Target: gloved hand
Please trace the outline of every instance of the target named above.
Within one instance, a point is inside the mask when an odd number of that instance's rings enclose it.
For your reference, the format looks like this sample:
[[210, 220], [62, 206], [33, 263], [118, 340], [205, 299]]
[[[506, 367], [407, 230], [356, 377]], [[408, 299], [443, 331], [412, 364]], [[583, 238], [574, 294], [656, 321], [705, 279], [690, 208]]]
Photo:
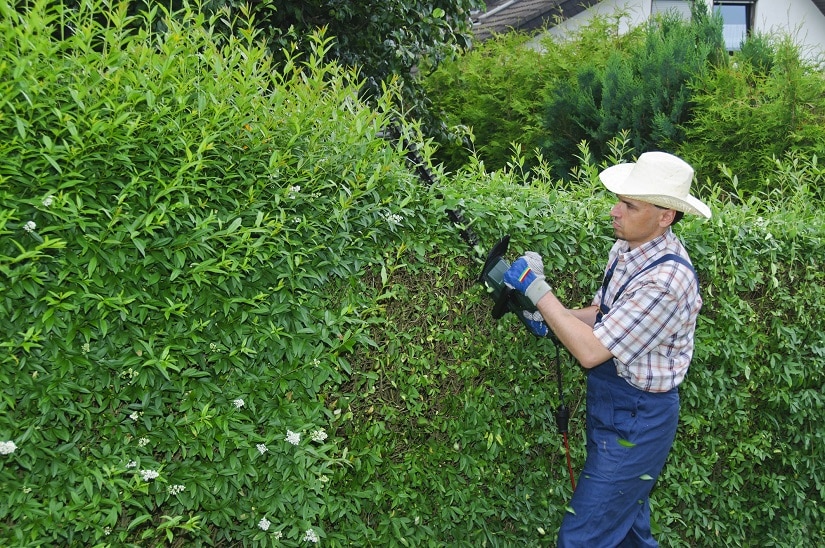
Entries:
[[549, 328], [538, 311], [532, 312], [526, 310], [522, 310], [518, 313], [522, 314], [524, 322], [533, 334], [539, 337], [546, 337], [549, 332]]
[[545, 295], [552, 290], [547, 283], [544, 273], [543, 260], [539, 254], [531, 251], [527, 251], [524, 256], [516, 260], [504, 274], [503, 279], [505, 284], [527, 296], [534, 305]]

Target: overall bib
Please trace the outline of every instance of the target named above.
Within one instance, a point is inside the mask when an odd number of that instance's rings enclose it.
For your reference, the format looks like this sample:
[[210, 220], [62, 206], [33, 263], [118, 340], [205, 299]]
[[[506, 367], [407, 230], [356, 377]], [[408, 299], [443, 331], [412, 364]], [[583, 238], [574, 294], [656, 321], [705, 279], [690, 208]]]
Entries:
[[[562, 523], [558, 538], [558, 547], [653, 547], [658, 545], [651, 533], [650, 520], [649, 494], [664, 465], [676, 434], [679, 410], [679, 396], [677, 387], [662, 393], [646, 392], [635, 387], [618, 375], [615, 362], [611, 359], [587, 371], [586, 415], [587, 457], [576, 488]], [[633, 277], [664, 261], [675, 260], [693, 269], [689, 262], [677, 255], [668, 254], [647, 265]], [[609, 270], [602, 287], [602, 302], [597, 322], [610, 310], [603, 302], [604, 292], [616, 266], [615, 261]], [[616, 299], [624, 290], [631, 279], [616, 293]]]

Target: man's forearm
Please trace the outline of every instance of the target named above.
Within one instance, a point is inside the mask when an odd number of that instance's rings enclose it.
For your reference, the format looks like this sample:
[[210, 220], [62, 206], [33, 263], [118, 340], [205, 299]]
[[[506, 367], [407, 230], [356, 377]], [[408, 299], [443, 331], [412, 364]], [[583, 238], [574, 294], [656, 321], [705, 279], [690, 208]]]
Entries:
[[591, 306], [579, 309], [568, 309], [572, 315], [592, 328], [594, 326], [596, 317], [599, 308], [595, 305], [591, 305]]
[[584, 368], [592, 368], [610, 359], [612, 355], [593, 334], [592, 326], [595, 322], [597, 308], [593, 306], [576, 310], [568, 310], [550, 291], [537, 304], [538, 309], [553, 332], [560, 341], [580, 363]]

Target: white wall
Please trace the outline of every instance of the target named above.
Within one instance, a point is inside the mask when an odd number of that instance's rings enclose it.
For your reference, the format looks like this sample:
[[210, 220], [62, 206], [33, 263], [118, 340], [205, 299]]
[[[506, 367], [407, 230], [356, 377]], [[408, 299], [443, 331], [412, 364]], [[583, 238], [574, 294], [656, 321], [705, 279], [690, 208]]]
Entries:
[[820, 59], [825, 51], [825, 15], [809, 0], [792, 0], [788, 1], [766, 0], [757, 0], [755, 8], [754, 25], [758, 31], [766, 33], [783, 33], [791, 36], [794, 42], [799, 45], [805, 58], [813, 60]]
[[[782, 33], [790, 35], [800, 47], [803, 57], [810, 60], [825, 60], [825, 17], [810, 0], [757, 0], [755, 5], [754, 24], [756, 30], [765, 33]], [[548, 30], [552, 36], [562, 38], [577, 31], [580, 27], [584, 26], [593, 14], [599, 14], [608, 18], [622, 16], [619, 20], [619, 32], [623, 33], [647, 20], [651, 14], [652, 0], [606, 0]], [[538, 37], [533, 43], [533, 47], [540, 47]], [[708, 5], [712, 4], [712, 0], [707, 0]]]
[[619, 30], [620, 34], [626, 33], [629, 29], [637, 26], [645, 21], [650, 17], [651, 9], [651, 0], [605, 0], [585, 11], [553, 27], [548, 31], [552, 36], [561, 38], [573, 33], [586, 24], [593, 14], [601, 15], [609, 18], [621, 15], [619, 22]]

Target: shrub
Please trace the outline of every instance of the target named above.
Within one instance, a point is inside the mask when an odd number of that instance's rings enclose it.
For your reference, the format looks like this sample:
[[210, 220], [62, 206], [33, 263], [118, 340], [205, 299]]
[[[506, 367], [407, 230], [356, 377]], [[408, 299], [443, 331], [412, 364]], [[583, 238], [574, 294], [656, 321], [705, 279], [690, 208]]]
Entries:
[[[799, 152], [806, 156], [816, 154], [821, 157], [825, 148], [822, 129], [825, 125], [823, 98], [825, 83], [821, 73], [801, 60], [798, 49], [788, 37], [774, 37], [756, 36], [746, 41], [740, 54], [735, 54], [730, 65], [706, 73], [695, 81], [693, 95], [696, 105], [694, 116], [686, 126], [687, 139], [680, 147], [680, 153], [695, 165], [703, 180], [724, 181], [726, 169], [737, 176], [737, 189], [752, 194], [771, 190], [766, 174], [772, 170], [774, 159], [782, 159], [788, 153]], [[771, 44], [771, 56], [765, 52], [765, 42]], [[737, 191], [727, 186], [728, 191]]]
[[431, 99], [441, 112], [447, 125], [456, 129], [455, 134], [464, 136], [461, 141], [441, 143], [436, 155], [450, 170], [457, 170], [466, 164], [474, 154], [483, 159], [488, 170], [492, 171], [503, 168], [511, 156], [514, 142], [523, 145], [530, 151], [538, 144], [543, 125], [541, 107], [552, 76], [552, 65], [544, 61], [542, 53], [528, 45], [531, 35], [512, 32], [496, 36], [478, 45], [459, 59], [444, 62], [437, 70], [422, 80]]
[[[571, 492], [562, 441], [552, 421], [559, 399], [555, 353], [549, 341], [532, 338], [511, 315], [493, 322], [488, 295], [477, 280], [485, 248], [505, 234], [512, 234], [510, 258], [529, 248], [542, 252], [555, 293], [570, 306], [588, 303], [598, 284], [612, 237], [607, 215], [611, 200], [596, 180], [597, 167], [583, 148], [575, 179], [560, 186], [541, 157], [531, 169], [518, 157], [493, 174], [475, 162], [449, 179], [436, 169], [439, 188], [427, 193], [404, 164], [404, 151], [378, 135], [390, 116], [388, 104], [371, 111], [356, 101], [358, 84], [351, 73], [313, 58], [295, 59], [276, 73], [247, 26], [218, 46], [209, 30], [212, 23], [182, 11], [159, 25], [134, 25], [118, 10], [105, 13], [86, 3], [73, 15], [37, 6], [23, 15], [3, 11], [0, 122], [0, 363], [0, 477], [8, 502], [0, 507], [0, 545], [299, 545], [319, 541], [328, 546], [406, 546], [551, 545]], [[710, 222], [685, 219], [678, 225], [702, 280], [705, 303], [699, 326], [695, 360], [683, 389], [682, 425], [664, 476], [654, 492], [653, 520], [663, 545], [818, 545], [825, 541], [822, 499], [823, 341], [815, 312], [823, 307], [824, 226], [814, 192], [823, 175], [814, 157], [801, 154], [770, 168], [775, 189], [756, 198], [708, 190], [702, 194], [715, 212]], [[572, 412], [570, 447], [575, 470], [584, 461], [583, 374], [562, 351], [560, 361], [564, 397]], [[444, 213], [462, 209], [482, 244], [470, 252]], [[55, 26], [62, 15], [74, 34], [58, 41]], [[621, 141], [610, 149], [616, 160], [624, 155]]]
[[648, 26], [638, 29], [639, 40], [626, 49], [618, 48], [603, 59], [593, 59], [578, 67], [568, 85], [556, 86], [546, 104], [546, 137], [542, 144], [542, 151], [554, 164], [557, 176], [566, 178], [575, 161], [574, 151], [581, 141], [589, 142], [597, 159], [606, 159], [608, 141], [623, 131], [628, 133], [635, 155], [651, 150], [674, 150], [684, 139], [683, 124], [691, 118], [692, 101], [689, 83], [710, 68], [724, 47], [721, 37], [721, 19], [717, 16], [709, 17], [704, 6], [698, 5], [693, 8], [693, 20], [688, 22], [670, 11], [655, 17]]
[[[227, 42], [214, 42], [208, 21], [188, 11], [161, 18], [154, 8], [142, 25], [119, 9], [84, 2], [75, 12], [38, 4], [20, 14], [3, 7], [0, 192], [2, 360], [1, 438], [18, 446], [0, 465], [8, 502], [0, 510], [2, 544], [268, 544], [278, 535], [296, 545], [308, 530], [324, 539], [329, 522], [353, 510], [328, 499], [351, 462], [337, 430], [341, 415], [324, 386], [342, 384], [352, 371], [348, 356], [356, 344], [369, 344], [368, 330], [379, 306], [357, 281], [384, 261], [384, 251], [398, 245], [402, 223], [415, 232], [418, 206], [410, 203], [412, 177], [377, 133], [385, 118], [355, 101], [359, 83], [352, 73], [318, 62], [326, 43], [317, 41], [318, 54], [274, 70], [249, 26]], [[55, 39], [62, 24], [73, 31], [64, 39]]]

